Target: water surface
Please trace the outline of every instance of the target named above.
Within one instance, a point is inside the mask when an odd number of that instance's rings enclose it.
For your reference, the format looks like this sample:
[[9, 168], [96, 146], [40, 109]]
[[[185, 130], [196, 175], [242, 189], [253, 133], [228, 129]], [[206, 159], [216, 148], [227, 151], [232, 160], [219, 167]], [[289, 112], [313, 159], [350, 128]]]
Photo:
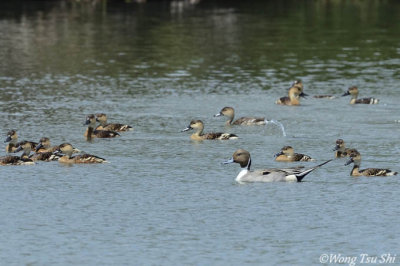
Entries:
[[[310, 174], [302, 183], [286, 183], [238, 185], [233, 181], [239, 170], [239, 165], [221, 165], [238, 147], [251, 151], [253, 168], [291, 166], [273, 161], [273, 155], [287, 144], [317, 159], [316, 164], [332, 158], [335, 139], [343, 138], [350, 147], [358, 148], [362, 155], [362, 167], [381, 167], [399, 171], [399, 126], [400, 4], [394, 1], [272, 1], [234, 4], [229, 1], [206, 1], [193, 5], [175, 2], [151, 2], [144, 4], [112, 2], [95, 5], [65, 2], [21, 1], [0, 4], [0, 108], [3, 137], [9, 129], [16, 129], [21, 139], [36, 140], [48, 135], [54, 145], [68, 141], [81, 150], [106, 158], [110, 164], [64, 166], [57, 163], [39, 163], [35, 166], [1, 167], [0, 260], [7, 265], [110, 265], [174, 265], [178, 264], [215, 265], [318, 265], [321, 253], [340, 253], [346, 256], [393, 254], [399, 253], [399, 178], [350, 178], [351, 166], [344, 166], [345, 160], [336, 160]], [[83, 124], [86, 114], [107, 112], [110, 122], [127, 122], [135, 128], [117, 139], [85, 141]], [[284, 137], [279, 127], [271, 124], [265, 127], [224, 127], [225, 119], [213, 117], [223, 106], [233, 106], [238, 116], [263, 116], [282, 122], [288, 135]], [[237, 134], [241, 139], [234, 141], [211, 141], [200, 143], [190, 141], [188, 132], [180, 132], [193, 119], [203, 119], [206, 131], [225, 131]], [[307, 95], [330, 94], [339, 96], [334, 100], [306, 98], [299, 107], [276, 106], [275, 100], [285, 95], [294, 79], [302, 79]], [[351, 106], [348, 99], [340, 96], [351, 85], [359, 86], [361, 97], [378, 97], [379, 105]]]

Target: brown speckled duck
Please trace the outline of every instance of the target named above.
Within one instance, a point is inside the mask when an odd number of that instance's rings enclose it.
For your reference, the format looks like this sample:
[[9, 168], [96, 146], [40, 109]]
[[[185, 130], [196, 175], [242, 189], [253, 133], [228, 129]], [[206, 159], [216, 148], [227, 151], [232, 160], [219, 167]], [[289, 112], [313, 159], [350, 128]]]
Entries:
[[86, 164], [103, 163], [107, 162], [106, 160], [100, 157], [94, 155], [88, 154], [84, 154], [73, 156], [72, 155], [74, 148], [71, 144], [67, 143], [64, 143], [59, 146], [58, 151], [59, 152], [65, 155], [58, 160], [60, 163], [69, 164]]
[[289, 97], [283, 97], [277, 100], [275, 103], [281, 105], [288, 105], [292, 106], [300, 105], [300, 97], [304, 97], [309, 95], [305, 94], [299, 86], [293, 86], [289, 89], [288, 96]]
[[379, 99], [373, 98], [371, 97], [367, 98], [357, 99], [358, 95], [359, 92], [357, 87], [355, 86], [351, 86], [342, 96], [352, 95], [351, 96], [350, 104], [377, 104], [379, 103]]
[[239, 139], [236, 135], [228, 133], [207, 133], [203, 134], [204, 125], [202, 121], [200, 120], [192, 120], [187, 128], [183, 129], [182, 132], [194, 129], [197, 130], [192, 134], [190, 138], [193, 140], [222, 140], [235, 139]]
[[87, 140], [91, 140], [93, 138], [113, 138], [119, 136], [120, 136], [120, 134], [114, 131], [104, 130], [99, 130], [95, 129], [96, 127], [96, 118], [94, 114], [91, 114], [87, 116], [86, 120], [85, 125], [88, 125], [88, 127], [84, 135], [85, 136]]
[[96, 120], [101, 124], [95, 129], [98, 130], [106, 130], [118, 132], [129, 131], [134, 129], [130, 126], [126, 124], [114, 123], [107, 123], [107, 115], [103, 113], [99, 113], [97, 114], [96, 115]]
[[368, 177], [377, 176], [390, 176], [397, 175], [397, 172], [394, 172], [389, 169], [371, 168], [364, 169], [360, 170], [361, 159], [361, 155], [360, 154], [357, 150], [353, 149], [347, 154], [350, 158], [346, 163], [345, 165], [348, 165], [352, 163], [354, 164], [353, 168], [350, 174], [350, 175], [355, 177], [364, 176]]
[[290, 146], [284, 146], [279, 153], [275, 154], [275, 161], [286, 162], [305, 161], [315, 161], [314, 159], [307, 155], [298, 153], [294, 153], [294, 149]]
[[229, 120], [224, 124], [227, 125], [242, 125], [246, 126], [259, 125], [265, 125], [266, 123], [266, 119], [262, 117], [254, 118], [256, 117], [242, 117], [234, 121], [235, 112], [233, 107], [223, 107], [220, 112], [214, 115], [214, 117], [226, 116]]

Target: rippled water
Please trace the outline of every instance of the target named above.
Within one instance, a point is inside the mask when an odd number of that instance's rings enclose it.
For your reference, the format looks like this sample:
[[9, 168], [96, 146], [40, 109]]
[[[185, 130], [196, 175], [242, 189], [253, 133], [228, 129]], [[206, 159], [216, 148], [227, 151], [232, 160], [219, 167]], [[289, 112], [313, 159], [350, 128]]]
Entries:
[[[317, 265], [322, 253], [357, 256], [364, 252], [376, 257], [384, 253], [399, 254], [399, 177], [375, 178], [350, 178], [351, 166], [344, 166], [345, 160], [335, 160], [307, 176], [302, 183], [237, 184], [233, 181], [239, 170], [239, 165], [221, 165], [238, 147], [251, 151], [254, 168], [290, 166], [275, 162], [273, 156], [283, 145], [291, 145], [298, 151], [317, 158], [316, 163], [301, 163], [307, 166], [332, 158], [335, 140], [341, 138], [362, 153], [362, 167], [381, 167], [399, 171], [400, 93], [399, 83], [400, 49], [400, 5], [395, 1], [283, 1], [254, 2], [250, 4], [206, 1], [195, 5], [175, 2], [150, 2], [142, 5], [115, 3], [88, 5], [83, 3], [22, 1], [18, 4], [0, 3], [0, 108], [3, 137], [9, 129], [16, 129], [21, 139], [36, 140], [48, 135], [54, 145], [67, 141], [80, 149], [107, 159], [110, 164], [64, 166], [57, 163], [39, 163], [34, 166], [1, 167], [0, 260], [4, 265], [98, 265], [123, 264], [146, 265], [232, 265], [253, 264], [276, 265]], [[135, 129], [114, 140], [97, 139], [87, 143], [83, 136], [85, 115], [98, 112], [108, 113], [110, 122], [127, 122]], [[262, 116], [279, 121], [284, 125], [287, 136], [274, 124], [258, 127], [224, 127], [225, 119], [212, 117], [224, 106], [235, 106], [237, 116]], [[188, 132], [180, 132], [193, 119], [203, 119], [206, 131], [225, 131], [237, 134], [241, 139], [234, 141], [206, 141], [201, 143], [190, 141]], [[294, 79], [302, 79], [307, 95], [332, 94], [339, 96], [333, 100], [306, 98], [299, 107], [276, 106], [274, 101], [285, 94]], [[351, 106], [349, 98], [339, 97], [351, 84], [360, 87], [360, 97], [378, 97], [379, 105]]]

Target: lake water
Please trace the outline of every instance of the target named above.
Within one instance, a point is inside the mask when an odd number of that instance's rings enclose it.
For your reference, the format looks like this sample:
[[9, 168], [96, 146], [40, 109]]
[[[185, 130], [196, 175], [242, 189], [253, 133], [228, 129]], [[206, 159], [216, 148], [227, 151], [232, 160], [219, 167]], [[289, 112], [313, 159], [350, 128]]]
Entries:
[[[38, 141], [43, 136], [49, 137], [54, 145], [67, 142], [86, 152], [106, 158], [111, 163], [100, 165], [81, 165], [65, 166], [55, 162], [27, 166], [1, 167], [0, 198], [0, 260], [2, 265], [319, 265], [322, 254], [356, 257], [358, 265], [363, 255], [378, 256], [389, 254], [396, 259], [391, 265], [400, 263], [399, 177], [373, 178], [353, 178], [349, 176], [352, 166], [344, 166], [345, 159], [334, 160], [306, 177], [302, 183], [259, 183], [240, 185], [233, 181], [240, 169], [238, 165], [220, 165], [240, 147], [251, 152], [254, 169], [269, 167], [286, 167], [299, 164], [276, 163], [273, 156], [282, 146], [291, 145], [296, 151], [315, 157], [318, 161], [301, 163], [310, 166], [333, 158], [336, 138], [343, 138], [349, 147], [357, 148], [362, 154], [362, 168], [377, 167], [399, 171], [400, 97], [400, 3], [395, 1], [255, 1], [250, 3], [225, 1], [205, 1], [197, 3], [160, 1], [141, 4], [104, 1], [97, 4], [56, 1], [9, 1], [0, 3], [0, 107], [3, 139], [9, 129], [16, 129], [21, 139]], [[110, 122], [124, 122], [133, 126], [135, 131], [124, 133], [117, 140], [97, 139], [87, 143], [83, 136], [85, 115], [99, 112], [107, 113]], [[237, 116], [262, 116], [279, 121], [285, 126], [286, 137], [276, 125], [225, 128], [225, 119], [212, 117], [224, 106], [234, 106]], [[181, 132], [194, 118], [205, 122], [205, 131], [224, 131], [238, 134], [239, 140], [192, 142], [188, 132]], [[307, 97], [299, 107], [277, 106], [275, 100], [287, 94], [288, 88], [295, 79], [303, 80], [305, 93], [310, 95], [333, 94], [339, 97], [331, 100]], [[361, 97], [375, 97], [381, 99], [378, 105], [351, 106], [349, 97], [340, 97], [352, 84], [359, 87]]]

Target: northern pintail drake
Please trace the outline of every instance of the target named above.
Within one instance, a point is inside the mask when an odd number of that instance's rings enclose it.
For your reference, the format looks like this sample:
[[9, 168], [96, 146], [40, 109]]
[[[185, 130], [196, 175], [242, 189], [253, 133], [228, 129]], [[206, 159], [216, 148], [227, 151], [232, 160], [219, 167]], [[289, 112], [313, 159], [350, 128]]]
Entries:
[[348, 155], [351, 158], [344, 165], [348, 165], [352, 163], [354, 164], [353, 168], [350, 174], [352, 176], [365, 176], [369, 177], [374, 176], [390, 176], [397, 175], [397, 172], [394, 172], [388, 169], [373, 168], [369, 168], [360, 170], [361, 159], [361, 155], [360, 154], [357, 150], [353, 149], [354, 150], [350, 151]]
[[87, 140], [91, 140], [93, 138], [113, 138], [119, 136], [120, 136], [120, 134], [114, 131], [104, 130], [99, 130], [95, 129], [96, 127], [96, 118], [94, 114], [91, 114], [87, 116], [86, 120], [85, 125], [88, 125], [88, 127], [84, 135], [87, 139]]
[[304, 167], [284, 168], [285, 169], [275, 168], [250, 171], [251, 161], [250, 153], [248, 151], [241, 149], [235, 151], [232, 158], [229, 160], [224, 162], [224, 164], [237, 163], [241, 166], [241, 170], [235, 180], [240, 183], [245, 182], [291, 182], [301, 182], [304, 177], [311, 172], [317, 168], [331, 161], [331, 159], [323, 163], [308, 169], [304, 169]]
[[355, 86], [351, 86], [342, 96], [352, 95], [351, 96], [350, 104], [377, 104], [379, 103], [379, 99], [373, 98], [372, 97], [368, 98], [357, 99], [358, 95], [359, 92], [357, 87]]
[[104, 159], [100, 157], [94, 155], [88, 154], [84, 154], [73, 156], [72, 155], [74, 148], [71, 144], [67, 143], [62, 143], [59, 147], [57, 151], [64, 154], [58, 161], [61, 163], [72, 164], [86, 164], [101, 163], [105, 163], [108, 162]]
[[218, 139], [219, 140], [238, 139], [238, 136], [228, 133], [207, 133], [203, 134], [204, 125], [202, 121], [200, 120], [192, 120], [187, 128], [183, 129], [182, 132], [183, 132], [194, 129], [196, 131], [189, 137], [193, 140], [214, 140]]
[[295, 153], [293, 148], [290, 146], [284, 146], [279, 153], [275, 154], [275, 161], [286, 162], [305, 161], [315, 161], [314, 159], [307, 155], [298, 153]]
[[288, 96], [289, 97], [283, 97], [277, 100], [275, 103], [281, 105], [300, 105], [300, 97], [302, 97], [309, 96], [303, 92], [302, 89], [297, 86], [293, 86], [289, 89]]
[[33, 160], [29, 158], [29, 154], [31, 150], [32, 143], [31, 143], [27, 141], [23, 141], [25, 142], [21, 142], [17, 149], [16, 148], [15, 152], [20, 152], [18, 151], [24, 150], [24, 151], [21, 156], [13, 156], [9, 155], [9, 156], [0, 157], [0, 165], [32, 165], [34, 164]]
[[[35, 152], [38, 153], [43, 153], [50, 152], [52, 153], [58, 150], [59, 146], [51, 146], [51, 143], [49, 138], [47, 137], [42, 137], [39, 142], [39, 143], [36, 147]], [[74, 149], [73, 153], [77, 153], [81, 152], [79, 149], [75, 148]]]
[[[8, 131], [6, 140], [3, 142], [8, 143], [6, 147], [6, 152], [9, 153], [13, 153], [17, 150], [19, 146], [22, 142], [18, 142], [18, 135], [16, 131], [14, 130], [12, 130]], [[36, 147], [38, 143], [34, 142], [31, 142], [31, 144], [35, 147]]]
[[247, 126], [256, 125], [265, 125], [266, 123], [266, 119], [262, 117], [254, 118], [256, 117], [242, 117], [238, 119], [233, 122], [235, 114], [234, 108], [232, 107], [223, 107], [220, 112], [214, 115], [214, 117], [226, 116], [229, 120], [224, 124], [227, 125], [243, 125]]
[[129, 131], [134, 129], [130, 126], [126, 124], [114, 123], [107, 123], [107, 115], [103, 113], [99, 113], [97, 114], [96, 115], [96, 119], [100, 124], [101, 125], [97, 126], [96, 130], [106, 130], [118, 132]]
[[347, 157], [349, 152], [354, 149], [347, 148], [345, 147], [345, 143], [343, 139], [337, 139], [336, 142], [335, 148], [332, 150], [335, 151], [335, 158], [340, 158]]

